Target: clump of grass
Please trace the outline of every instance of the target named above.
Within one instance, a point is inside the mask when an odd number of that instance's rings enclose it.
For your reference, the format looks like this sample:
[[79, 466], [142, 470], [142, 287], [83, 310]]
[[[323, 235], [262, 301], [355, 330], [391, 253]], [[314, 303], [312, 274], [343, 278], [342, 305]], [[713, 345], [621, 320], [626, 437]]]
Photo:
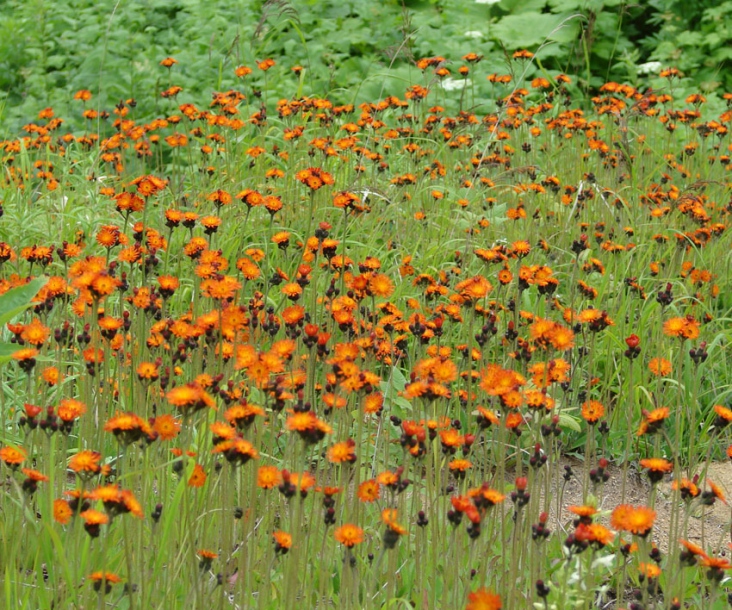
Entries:
[[[730, 376], [724, 356], [730, 337], [727, 153], [730, 112], [706, 118], [702, 95], [683, 100], [614, 83], [603, 85], [589, 112], [575, 108], [563, 74], [525, 84], [493, 73], [498, 112], [446, 114], [436, 100], [451, 94], [440, 86], [444, 59], [424, 58], [422, 82], [410, 83], [403, 98], [376, 99], [357, 108], [310, 97], [251, 104], [250, 68], [239, 66], [242, 89], [216, 93], [208, 110], [177, 102], [174, 77], [162, 94], [169, 106], [158, 119], [140, 124], [133, 103], [119, 103], [106, 124], [90, 114], [86, 132], [68, 134], [50, 108], [18, 138], [3, 142], [1, 288], [4, 292], [39, 277], [48, 278], [29, 312], [6, 325], [17, 350], [3, 372], [2, 576], [5, 598], [11, 606], [230, 607], [274, 608], [290, 606], [474, 608], [678, 608], [688, 603], [720, 608], [726, 597], [724, 542], [704, 534], [693, 540], [689, 521], [725, 497], [705, 472], [710, 461], [729, 454]], [[669, 530], [657, 527], [658, 484], [671, 481]], [[643, 469], [651, 485], [646, 503], [631, 501], [632, 469]], [[607, 492], [612, 462], [622, 465], [619, 498]], [[581, 487], [580, 501], [568, 507], [564, 485], [575, 479]], [[578, 473], [564, 459], [569, 452], [584, 456]], [[462, 60], [477, 73], [481, 57], [471, 53]], [[79, 113], [89, 98], [80, 91]]]

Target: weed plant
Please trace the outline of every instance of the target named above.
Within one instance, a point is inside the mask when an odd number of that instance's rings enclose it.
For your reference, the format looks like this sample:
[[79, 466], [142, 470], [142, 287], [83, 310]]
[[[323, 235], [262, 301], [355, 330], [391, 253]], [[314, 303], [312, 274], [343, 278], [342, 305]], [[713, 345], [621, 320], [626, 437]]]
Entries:
[[[104, 113], [87, 89], [73, 96], [86, 130], [65, 133], [64, 119], [47, 108], [16, 137], [2, 142], [0, 287], [4, 292], [46, 278], [31, 307], [2, 329], [16, 349], [2, 371], [1, 415], [0, 578], [6, 608], [327, 608], [727, 608], [728, 540], [689, 528], [716, 502], [726, 502], [723, 489], [706, 476], [709, 462], [730, 456], [730, 238], [730, 123], [732, 111], [709, 115], [703, 94], [675, 97], [676, 69], [666, 69], [663, 93], [606, 82], [585, 111], [577, 107], [566, 76], [521, 81], [533, 54], [519, 50], [506, 74], [482, 73], [480, 54], [451, 58], [453, 71], [490, 82], [497, 112], [474, 113], [471, 87], [447, 90], [445, 57], [422, 57], [403, 93], [352, 107], [317, 97], [272, 98], [247, 84], [255, 77], [264, 82], [277, 57], [233, 69], [240, 85], [194, 104], [180, 102], [175, 58], [160, 61], [160, 115], [142, 122], [131, 99]], [[637, 471], [649, 482], [647, 502], [631, 502]], [[569, 506], [563, 491], [569, 481], [581, 485], [580, 498]], [[671, 519], [656, 523], [657, 503], [671, 503]]]

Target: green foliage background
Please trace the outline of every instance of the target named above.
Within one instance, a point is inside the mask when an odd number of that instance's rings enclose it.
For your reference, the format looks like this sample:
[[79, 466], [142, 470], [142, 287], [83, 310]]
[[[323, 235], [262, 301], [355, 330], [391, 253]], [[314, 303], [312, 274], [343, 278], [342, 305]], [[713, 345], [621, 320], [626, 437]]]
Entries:
[[[272, 56], [279, 63], [265, 75], [257, 71], [246, 81], [250, 100], [260, 91], [270, 100], [292, 91], [294, 75], [290, 69], [297, 64], [305, 67], [298, 92], [304, 95], [327, 95], [339, 103], [370, 101], [389, 94], [402, 95], [407, 82], [420, 78], [413, 59], [441, 54], [456, 78], [461, 56], [471, 51], [484, 55], [489, 72], [506, 73], [506, 54], [523, 47], [537, 53], [537, 61], [527, 67], [525, 77], [568, 73], [582, 93], [589, 97], [606, 80], [638, 84], [646, 62], [678, 67], [685, 75], [680, 87], [708, 93], [732, 90], [732, 1], [651, 0], [638, 3], [621, 0], [415, 0], [250, 0], [118, 0], [7, 0], [0, 4], [0, 128], [6, 136], [34, 118], [39, 110], [51, 105], [59, 116], [79, 118], [80, 112], [72, 102], [74, 92], [85, 87], [95, 93], [94, 106], [108, 111], [121, 99], [136, 98], [141, 119], [161, 112], [160, 91], [173, 83], [185, 89], [176, 102], [201, 102], [211, 91], [243, 86], [233, 75], [234, 67]], [[492, 105], [490, 82], [471, 82], [478, 104]], [[157, 64], [168, 55], [181, 62], [169, 73]], [[657, 66], [646, 82], [657, 89], [668, 85], [656, 77]], [[81, 118], [70, 126], [81, 128]]]

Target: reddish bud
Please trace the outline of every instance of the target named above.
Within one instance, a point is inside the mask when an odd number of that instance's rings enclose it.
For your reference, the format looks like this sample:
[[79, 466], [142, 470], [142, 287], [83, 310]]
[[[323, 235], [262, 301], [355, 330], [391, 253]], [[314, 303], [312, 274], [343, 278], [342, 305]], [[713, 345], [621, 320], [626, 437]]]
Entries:
[[639, 346], [640, 340], [638, 336], [634, 334], [631, 334], [630, 336], [625, 339], [627, 345], [630, 349], [634, 349]]

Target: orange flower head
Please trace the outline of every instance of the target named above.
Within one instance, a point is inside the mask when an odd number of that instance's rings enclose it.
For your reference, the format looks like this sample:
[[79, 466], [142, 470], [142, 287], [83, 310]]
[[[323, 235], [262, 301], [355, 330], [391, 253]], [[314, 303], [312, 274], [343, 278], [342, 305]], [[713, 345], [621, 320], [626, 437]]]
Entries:
[[595, 424], [605, 415], [605, 408], [599, 401], [591, 400], [583, 403], [581, 411], [583, 418], [591, 425]]
[[663, 358], [652, 358], [649, 362], [648, 366], [650, 371], [657, 376], [667, 376], [671, 374], [672, 368], [671, 362]]
[[611, 516], [611, 524], [614, 528], [644, 537], [648, 534], [653, 526], [656, 515], [655, 511], [645, 506], [636, 506], [624, 504], [616, 507]]
[[286, 554], [292, 546], [292, 536], [288, 533], [280, 530], [273, 532], [273, 541], [275, 545], [275, 554]]
[[8, 466], [13, 469], [17, 469], [19, 465], [25, 461], [27, 457], [27, 453], [23, 449], [10, 446], [6, 446], [0, 449], [0, 459]]
[[190, 487], [201, 488], [205, 483], [207, 476], [204, 469], [200, 464], [196, 463], [190, 476], [186, 484]]
[[101, 527], [99, 526], [109, 523], [109, 519], [108, 515], [100, 511], [92, 509], [88, 509], [80, 513], [80, 517], [84, 520], [84, 528], [91, 537], [95, 538], [99, 536]]
[[502, 607], [502, 602], [500, 596], [485, 588], [479, 588], [479, 589], [468, 594], [468, 602], [464, 610], [500, 610]]
[[137, 415], [133, 413], [116, 413], [113, 417], [108, 420], [104, 426], [104, 430], [112, 433], [123, 446], [126, 446], [147, 437], [149, 439], [154, 439], [153, 429], [148, 422]]
[[274, 466], [267, 465], [259, 467], [257, 475], [257, 485], [263, 489], [271, 489], [278, 486], [282, 481], [282, 477], [280, 471]]
[[328, 449], [327, 456], [328, 460], [332, 463], [341, 464], [345, 463], [354, 464], [357, 458], [355, 451], [355, 442], [352, 438], [347, 440], [339, 443], [337, 443]]
[[106, 594], [110, 593], [113, 584], [117, 584], [123, 581], [120, 577], [113, 573], [105, 571], [96, 571], [89, 575], [88, 579], [93, 583], [94, 590]]
[[359, 500], [365, 503], [370, 503], [379, 499], [380, 495], [380, 485], [374, 478], [361, 483], [358, 488], [357, 493]]
[[667, 474], [673, 471], [673, 463], [661, 458], [648, 458], [640, 460], [640, 465], [647, 470], [648, 476], [652, 483], [656, 483], [662, 479], [664, 474]]
[[215, 403], [212, 397], [196, 383], [190, 383], [172, 388], [166, 395], [168, 402], [179, 409], [185, 415], [187, 415], [207, 407], [216, 409]]
[[237, 466], [242, 465], [252, 459], [258, 459], [259, 453], [250, 442], [240, 437], [233, 438], [219, 442], [212, 451], [214, 453], [221, 453], [232, 465]]
[[100, 461], [102, 456], [99, 452], [88, 450], [82, 450], [75, 454], [69, 461], [69, 468], [82, 478], [94, 475], [101, 471]]
[[180, 422], [171, 415], [169, 413], [156, 417], [153, 423], [153, 430], [158, 434], [158, 438], [164, 441], [172, 440], [176, 438], [180, 432], [181, 426]]
[[352, 524], [345, 524], [335, 530], [334, 535], [335, 539], [349, 549], [362, 542], [364, 533], [362, 529], [356, 525]]
[[53, 519], [62, 525], [68, 524], [73, 515], [73, 511], [70, 506], [68, 501], [64, 499], [56, 499], [53, 503]]

